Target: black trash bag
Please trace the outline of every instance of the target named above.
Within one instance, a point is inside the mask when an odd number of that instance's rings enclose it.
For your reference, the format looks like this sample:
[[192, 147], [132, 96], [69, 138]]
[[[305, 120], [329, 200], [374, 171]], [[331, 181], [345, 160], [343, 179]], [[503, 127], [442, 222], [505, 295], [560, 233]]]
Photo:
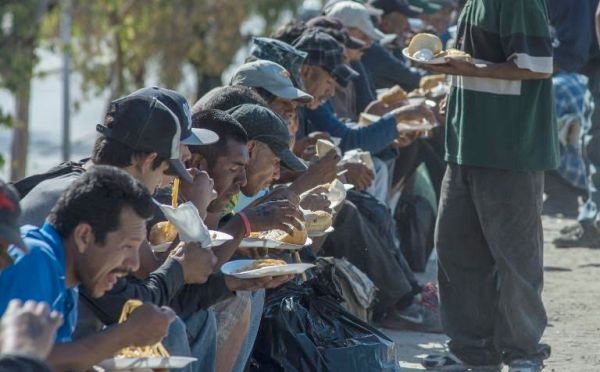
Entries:
[[434, 243], [433, 244], [436, 217], [435, 212], [431, 207], [427, 199], [419, 195], [407, 195], [401, 197], [395, 212], [395, 218], [397, 222], [397, 227], [398, 237], [400, 241], [400, 249], [411, 269], [415, 272], [425, 272], [427, 263], [433, 249]]
[[263, 316], [248, 371], [306, 371], [314, 372], [337, 371], [399, 371], [394, 343], [385, 335], [344, 310], [334, 297], [327, 295], [320, 295], [307, 283], [300, 285], [291, 283], [269, 294], [266, 301]]

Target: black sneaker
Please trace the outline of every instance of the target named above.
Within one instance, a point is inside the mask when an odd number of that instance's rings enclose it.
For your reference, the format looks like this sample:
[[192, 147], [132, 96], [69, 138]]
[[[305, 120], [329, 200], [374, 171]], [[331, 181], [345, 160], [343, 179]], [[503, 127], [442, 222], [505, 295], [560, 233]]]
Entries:
[[564, 235], [565, 234], [569, 234], [575, 231], [581, 230], [582, 229], [582, 225], [578, 222], [571, 224], [566, 226], [559, 230], [560, 234]]
[[561, 233], [561, 236], [553, 240], [553, 244], [558, 248], [600, 248], [600, 232], [596, 228], [579, 225], [578, 228], [574, 228], [565, 233]]

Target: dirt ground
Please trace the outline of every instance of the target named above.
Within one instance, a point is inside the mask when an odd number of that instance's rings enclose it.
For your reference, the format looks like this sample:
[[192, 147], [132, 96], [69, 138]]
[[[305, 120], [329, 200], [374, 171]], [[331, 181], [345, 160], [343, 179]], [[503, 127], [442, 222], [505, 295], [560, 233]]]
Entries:
[[[542, 341], [552, 346], [552, 356], [546, 363], [545, 371], [564, 372], [562, 371], [585, 372], [600, 371], [600, 313], [598, 308], [600, 304], [600, 250], [582, 248], [570, 249], [557, 249], [550, 243], [562, 227], [572, 224], [574, 220], [544, 217], [545, 241], [545, 280], [544, 299], [549, 320], [549, 324]], [[400, 358], [402, 371], [419, 371], [424, 369], [420, 363], [420, 359], [427, 354], [443, 352], [447, 338], [442, 335], [382, 330], [397, 342]], [[431, 263], [427, 272], [419, 276], [423, 281], [435, 278], [435, 265]]]

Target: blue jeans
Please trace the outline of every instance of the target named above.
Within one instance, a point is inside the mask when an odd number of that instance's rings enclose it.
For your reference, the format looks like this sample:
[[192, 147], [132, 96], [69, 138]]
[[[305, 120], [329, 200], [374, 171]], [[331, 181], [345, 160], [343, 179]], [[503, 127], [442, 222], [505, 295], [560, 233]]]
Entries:
[[578, 220], [583, 225], [592, 227], [599, 218], [600, 206], [600, 72], [594, 76], [590, 76], [589, 83], [589, 88], [594, 99], [595, 109], [592, 119], [592, 124], [590, 128], [583, 128], [582, 135], [584, 154], [587, 163], [588, 177], [588, 199], [585, 204], [581, 207]]
[[251, 309], [250, 322], [247, 336], [243, 344], [233, 369], [233, 372], [241, 372], [243, 371], [252, 352], [256, 337], [259, 330], [260, 322], [262, 317], [265, 299], [265, 290], [262, 289], [258, 291], [252, 292], [250, 299], [251, 299]]
[[175, 321], [170, 326], [168, 335], [162, 342], [171, 355], [178, 356], [189, 356], [197, 358], [198, 360], [184, 368], [170, 370], [181, 372], [211, 372], [215, 370], [216, 352], [216, 319], [213, 310], [201, 310], [193, 314], [184, 320], [177, 317]]

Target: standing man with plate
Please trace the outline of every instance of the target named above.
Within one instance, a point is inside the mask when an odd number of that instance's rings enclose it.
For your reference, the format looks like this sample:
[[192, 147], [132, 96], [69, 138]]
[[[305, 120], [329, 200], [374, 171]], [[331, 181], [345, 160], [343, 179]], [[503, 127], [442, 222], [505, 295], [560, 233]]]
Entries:
[[545, 0], [467, 0], [459, 19], [457, 48], [473, 56], [473, 63], [449, 59], [445, 65], [427, 66], [431, 71], [452, 75], [452, 88], [448, 98], [446, 142], [446, 160], [448, 164], [442, 187], [436, 235], [436, 245], [439, 258], [439, 276], [442, 323], [449, 338], [450, 356], [425, 358], [424, 365], [430, 369], [454, 366], [499, 371], [505, 362], [512, 372], [532, 372], [542, 370], [542, 361], [549, 356], [549, 347], [538, 344], [548, 322], [541, 296], [543, 281], [543, 233], [541, 219], [544, 171], [558, 166], [558, 140], [552, 104], [552, 85], [553, 57]]

